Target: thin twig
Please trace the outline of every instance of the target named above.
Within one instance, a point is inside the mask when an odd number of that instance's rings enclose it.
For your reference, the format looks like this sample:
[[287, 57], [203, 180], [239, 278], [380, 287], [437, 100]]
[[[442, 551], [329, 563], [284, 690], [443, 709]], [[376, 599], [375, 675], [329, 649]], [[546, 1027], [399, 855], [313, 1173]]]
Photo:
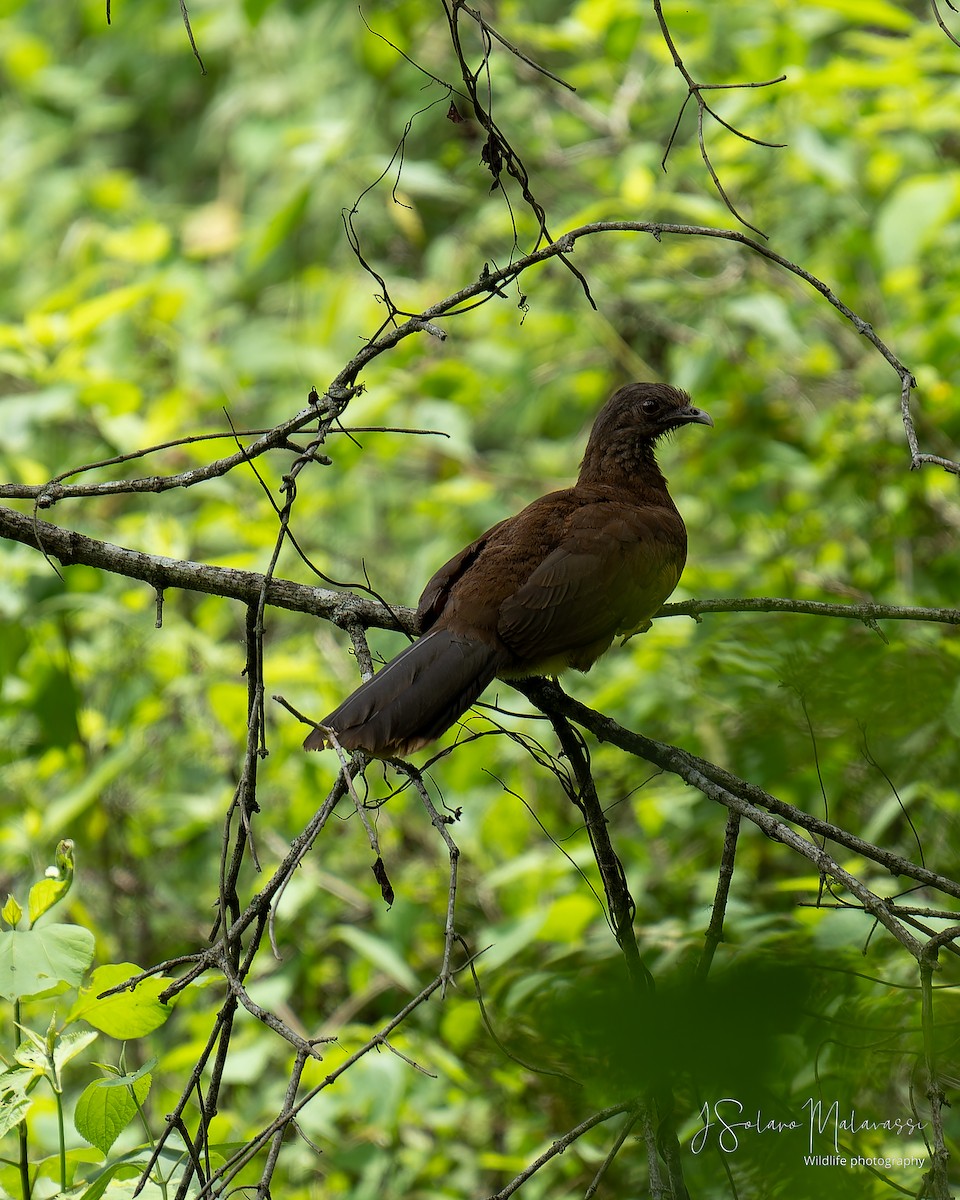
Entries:
[[710, 920], [705, 935], [705, 943], [697, 968], [697, 978], [701, 981], [705, 980], [708, 974], [717, 949], [723, 939], [724, 918], [734, 871], [736, 850], [740, 831], [741, 815], [731, 809], [727, 815], [727, 820], [715, 894]]
[[638, 1104], [633, 1110], [627, 1112], [617, 1136], [612, 1143], [583, 1195], [583, 1200], [591, 1200], [595, 1196], [606, 1173], [632, 1130], [643, 1117], [644, 1108]]
[[498, 42], [512, 54], [540, 74], [572, 92], [576, 92], [576, 87], [553, 73], [543, 66], [532, 59], [495, 29], [478, 11], [470, 8], [461, 0], [456, 0], [457, 7], [467, 13], [489, 37]]
[[[931, 0], [932, 10], [936, 21], [941, 30], [951, 42], [960, 47], [960, 39], [957, 38], [946, 25], [940, 13], [937, 0]], [[949, 6], [953, 9], [953, 4]]]
[[195, 41], [185, 0], [179, 0], [181, 15], [191, 48], [200, 66], [202, 75], [206, 75], [206, 69]]
[[541, 1154], [503, 1188], [487, 1197], [486, 1200], [507, 1200], [530, 1178], [545, 1165], [564, 1152], [580, 1138], [598, 1125], [603, 1123], [620, 1114], [633, 1111], [634, 1106], [631, 1102], [608, 1107], [593, 1114], [558, 1138]]
[[[883, 865], [891, 874], [904, 876], [960, 899], [960, 883], [868, 842], [854, 834], [781, 801], [763, 789], [696, 755], [633, 732], [568, 696], [556, 683], [545, 679], [511, 680], [511, 684], [545, 712], [560, 712], [599, 738], [653, 763], [685, 780], [713, 799], [745, 815], [773, 839], [784, 842], [846, 884], [849, 875], [814, 843], [794, 834], [788, 825], [796, 825], [814, 836], [823, 837], [849, 851]], [[872, 894], [855, 893], [870, 913], [886, 923], [892, 919], [890, 903]], [[920, 948], [918, 942], [905, 934], [912, 955]], [[776, 818], [768, 823], [762, 810]]]
[[697, 134], [700, 156], [717, 191], [727, 208], [739, 222], [766, 240], [767, 235], [740, 214], [722, 185], [707, 150], [704, 132], [704, 114], [711, 116], [716, 122], [742, 140], [768, 148], [784, 148], [784, 144], [762, 140], [745, 133], [718, 115], [704, 100], [702, 93], [707, 90], [734, 90], [769, 87], [786, 80], [785, 74], [768, 80], [741, 83], [707, 84], [696, 81], [687, 68], [680, 54], [665, 18], [660, 0], [654, 0], [654, 8], [663, 40], [671, 55], [675, 67], [686, 83], [688, 89], [667, 142], [660, 166], [666, 171], [666, 163], [678, 132], [683, 113], [692, 96], [697, 106]]
[[329, 1087], [358, 1061], [374, 1050], [386, 1045], [389, 1035], [442, 986], [442, 980], [437, 977], [383, 1026], [381, 1030], [327, 1074], [322, 1081], [281, 1111], [269, 1124], [226, 1160], [214, 1173], [198, 1195], [197, 1200], [203, 1200], [221, 1193], [220, 1189], [230, 1183], [244, 1166], [259, 1153], [262, 1148], [318, 1095]]
[[408, 763], [399, 760], [394, 764], [411, 782], [427, 812], [433, 825], [443, 840], [448, 852], [449, 871], [448, 895], [444, 931], [444, 946], [440, 972], [442, 980], [441, 998], [445, 998], [448, 985], [452, 978], [451, 969], [451, 957], [454, 944], [457, 938], [455, 916], [460, 851], [449, 832], [450, 820], [441, 815], [432, 802], [423, 780], [422, 773]]
[[[532, 267], [558, 257], [567, 262], [579, 239], [607, 233], [648, 233], [658, 241], [666, 236], [709, 238], [738, 244], [805, 282], [816, 291], [877, 350], [897, 374], [901, 384], [901, 411], [913, 470], [925, 464], [938, 465], [951, 473], [960, 474], [960, 462], [921, 452], [910, 410], [910, 394], [916, 383], [912, 373], [874, 331], [873, 326], [852, 310], [826, 283], [811, 272], [740, 231], [659, 222], [611, 221], [582, 225], [502, 267], [485, 272], [476, 280], [400, 324], [390, 321], [352, 359], [326, 390], [322, 429], [330, 428], [357, 391], [356, 380], [370, 361], [440, 320], [468, 310], [469, 302], [478, 297], [491, 297]], [[180, 474], [73, 487], [61, 484], [44, 486], [0, 485], [0, 498], [33, 498], [39, 508], [46, 508], [70, 496], [154, 492], [190, 486], [224, 474], [259, 455], [287, 445], [290, 436], [317, 418], [317, 408], [311, 405], [238, 453]]]
[[[273, 1137], [261, 1175], [257, 1195], [268, 1198], [271, 1194], [270, 1187], [283, 1144], [286, 1131], [286, 1127], [277, 1130]], [[298, 1050], [288, 1083], [284, 1100], [284, 1108], [292, 1108], [295, 1102], [303, 1071], [309, 1056], [305, 1051]]]

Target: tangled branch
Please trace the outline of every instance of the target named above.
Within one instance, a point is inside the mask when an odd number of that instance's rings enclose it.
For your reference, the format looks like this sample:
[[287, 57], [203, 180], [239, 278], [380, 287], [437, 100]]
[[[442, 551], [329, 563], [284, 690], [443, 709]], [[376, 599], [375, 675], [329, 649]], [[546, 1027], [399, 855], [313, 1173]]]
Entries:
[[720, 116], [706, 101], [704, 92], [712, 90], [731, 90], [765, 88], [784, 81], [787, 75], [759, 82], [708, 84], [697, 82], [689, 72], [676, 46], [663, 12], [661, 0], [654, 0], [654, 8], [663, 39], [672, 57], [675, 66], [687, 85], [688, 91], [679, 111], [661, 162], [662, 169], [666, 170], [666, 163], [678, 133], [683, 114], [690, 100], [694, 99], [697, 109], [697, 133], [700, 156], [715, 187], [729, 212], [742, 224], [764, 239], [768, 236], [740, 214], [724, 188], [714, 167], [707, 149], [704, 132], [704, 119], [707, 114], [724, 128], [743, 140], [759, 146], [774, 149], [783, 149], [785, 144], [766, 141], [752, 136], [737, 128]]
[[[203, 466], [169, 476], [154, 476], [89, 485], [66, 484], [56, 481], [43, 485], [0, 484], [0, 499], [33, 499], [39, 508], [48, 508], [64, 499], [127, 493], [161, 492], [178, 487], [189, 487], [224, 474], [276, 448], [298, 454], [296, 472], [313, 459], [335, 421], [340, 418], [357, 392], [358, 380], [368, 363], [418, 333], [445, 333], [437, 322], [467, 312], [478, 298], [489, 299], [502, 293], [502, 286], [517, 279], [527, 271], [554, 258], [567, 259], [581, 239], [616, 233], [649, 233], [659, 243], [664, 237], [705, 238], [738, 244], [813, 287], [884, 359], [900, 379], [900, 406], [912, 470], [932, 464], [960, 475], [960, 462], [921, 451], [909, 400], [916, 383], [912, 372], [864, 319], [843, 301], [825, 281], [793, 261], [739, 231], [659, 222], [627, 221], [603, 221], [575, 227], [557, 239], [496, 270], [486, 269], [478, 279], [400, 323], [381, 328], [334, 378], [321, 397], [313, 393], [310, 405], [239, 451]], [[306, 448], [291, 443], [291, 436], [305, 430], [317, 417], [320, 421]]]

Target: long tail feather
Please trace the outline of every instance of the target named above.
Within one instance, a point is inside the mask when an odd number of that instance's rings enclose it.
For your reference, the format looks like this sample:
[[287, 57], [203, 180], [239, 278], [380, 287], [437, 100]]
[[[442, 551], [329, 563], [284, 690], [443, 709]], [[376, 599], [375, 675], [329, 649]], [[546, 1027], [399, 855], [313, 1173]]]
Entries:
[[[333, 730], [340, 744], [347, 750], [361, 749], [375, 757], [400, 757], [416, 751], [442, 735], [477, 698], [496, 675], [501, 655], [495, 647], [440, 629], [431, 631], [400, 653], [371, 679], [363, 684], [319, 724]], [[305, 750], [322, 749], [328, 744], [321, 729], [317, 728], [304, 741]]]

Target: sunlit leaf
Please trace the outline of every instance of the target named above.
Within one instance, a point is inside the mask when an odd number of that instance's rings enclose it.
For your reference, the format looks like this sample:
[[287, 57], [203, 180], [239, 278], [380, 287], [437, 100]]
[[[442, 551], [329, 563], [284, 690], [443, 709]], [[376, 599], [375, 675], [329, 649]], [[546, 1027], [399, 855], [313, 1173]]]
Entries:
[[170, 984], [171, 980], [160, 977], [148, 977], [133, 988], [115, 992], [111, 995], [101, 997], [101, 993], [114, 988], [142, 972], [140, 968], [130, 963], [104, 965], [93, 971], [87, 984], [80, 989], [77, 1000], [70, 1013], [70, 1020], [82, 1019], [113, 1037], [122, 1040], [144, 1036], [164, 1024], [172, 1008], [156, 999]]
[[31, 996], [61, 982], [77, 986], [92, 961], [94, 950], [94, 937], [90, 931], [80, 926], [68, 925], [48, 925], [41, 928], [28, 931], [15, 930], [0, 932], [0, 995], [12, 1000]]
[[151, 1077], [148, 1073], [134, 1082], [120, 1087], [107, 1086], [113, 1080], [96, 1080], [87, 1086], [77, 1101], [74, 1113], [74, 1122], [77, 1132], [106, 1155], [122, 1131], [137, 1116], [138, 1104], [142, 1105], [150, 1091]]

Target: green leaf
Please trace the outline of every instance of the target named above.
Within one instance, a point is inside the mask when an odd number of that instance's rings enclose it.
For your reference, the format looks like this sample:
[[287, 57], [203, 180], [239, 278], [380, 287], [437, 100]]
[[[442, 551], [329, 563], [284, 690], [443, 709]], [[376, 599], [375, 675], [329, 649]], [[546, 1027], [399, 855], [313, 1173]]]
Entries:
[[7, 900], [0, 912], [0, 917], [9, 925], [15, 927], [19, 922], [22, 916], [23, 910], [21, 906], [13, 896], [8, 894]]
[[37, 882], [30, 890], [28, 900], [28, 914], [30, 926], [34, 925], [39, 918], [65, 896], [72, 884], [74, 876], [74, 844], [70, 839], [64, 839], [58, 844], [56, 852], [56, 866], [49, 868], [44, 879]]
[[62, 897], [66, 889], [61, 880], [54, 878], [44, 878], [31, 887], [28, 896], [28, 915], [31, 928], [35, 921], [56, 904]]
[[[108, 1074], [101, 1082], [104, 1087], [116, 1087], [131, 1086], [141, 1079], [150, 1076], [158, 1063], [158, 1057], [152, 1056], [140, 1069], [133, 1073], [120, 1075]], [[113, 1068], [102, 1068], [109, 1070]]]
[[109, 1162], [100, 1173], [96, 1174], [82, 1192], [82, 1200], [97, 1200], [109, 1190], [110, 1200], [161, 1200], [164, 1194], [157, 1184], [148, 1180], [140, 1190], [139, 1185], [140, 1179], [149, 1159], [149, 1155], [141, 1147], [130, 1154]]
[[147, 1074], [121, 1087], [115, 1086], [122, 1081], [114, 1079], [102, 1079], [92, 1082], [83, 1092], [77, 1101], [74, 1117], [74, 1125], [79, 1134], [106, 1155], [110, 1150], [119, 1135], [137, 1114], [138, 1104], [142, 1104], [150, 1089], [152, 1077]]
[[382, 939], [350, 925], [341, 925], [337, 931], [342, 940], [353, 948], [396, 984], [411, 993], [418, 989], [417, 977], [408, 965], [391, 945]]
[[31, 1030], [22, 1030], [28, 1040], [21, 1043], [14, 1052], [14, 1059], [30, 1076], [31, 1083], [43, 1076], [52, 1076], [52, 1072], [48, 1053], [42, 1039], [38, 1039]]
[[305, 185], [295, 189], [284, 205], [276, 210], [256, 237], [251, 247], [249, 265], [251, 270], [258, 270], [279, 247], [289, 242], [302, 222], [311, 196], [311, 189]]
[[10, 1068], [0, 1073], [0, 1096], [5, 1103], [8, 1098], [26, 1096], [35, 1076], [32, 1071], [15, 1068]]
[[42, 1073], [29, 1068], [17, 1066], [5, 1071], [0, 1077], [0, 1145], [4, 1136], [24, 1119], [33, 1102], [28, 1094]]
[[61, 1090], [60, 1083], [62, 1075], [62, 1068], [98, 1037], [98, 1033], [91, 1031], [69, 1031], [61, 1034], [54, 1048], [53, 1057], [57, 1089]]
[[72, 882], [75, 866], [74, 842], [70, 839], [62, 839], [58, 844], [55, 854], [55, 864], [60, 875]]
[[915, 264], [925, 249], [936, 243], [944, 224], [954, 212], [960, 183], [957, 172], [948, 172], [941, 175], [913, 177], [898, 187], [880, 209], [874, 234], [877, 245], [888, 271]]
[[28, 1028], [19, 1026], [25, 1039], [17, 1048], [14, 1055], [16, 1061], [30, 1072], [32, 1078], [46, 1076], [56, 1091], [62, 1091], [62, 1068], [88, 1045], [97, 1038], [98, 1034], [91, 1031], [77, 1031], [58, 1035], [55, 1029], [45, 1040]]
[[170, 979], [150, 977], [137, 984], [135, 989], [100, 998], [100, 994], [111, 989], [142, 973], [136, 964], [123, 963], [106, 965], [98, 968], [92, 973], [89, 984], [81, 989], [67, 1020], [71, 1021], [80, 1018], [118, 1040], [140, 1037], [155, 1030], [165, 1022], [171, 1011], [171, 1006], [159, 1002], [158, 997], [170, 983]]
[[30, 997], [60, 983], [77, 986], [91, 963], [94, 952], [94, 936], [89, 930], [77, 925], [56, 924], [29, 931], [12, 930], [0, 933], [0, 997], [12, 1000]]
[[2, 1138], [23, 1120], [31, 1106], [32, 1102], [27, 1096], [12, 1096], [0, 1099], [0, 1138]]

